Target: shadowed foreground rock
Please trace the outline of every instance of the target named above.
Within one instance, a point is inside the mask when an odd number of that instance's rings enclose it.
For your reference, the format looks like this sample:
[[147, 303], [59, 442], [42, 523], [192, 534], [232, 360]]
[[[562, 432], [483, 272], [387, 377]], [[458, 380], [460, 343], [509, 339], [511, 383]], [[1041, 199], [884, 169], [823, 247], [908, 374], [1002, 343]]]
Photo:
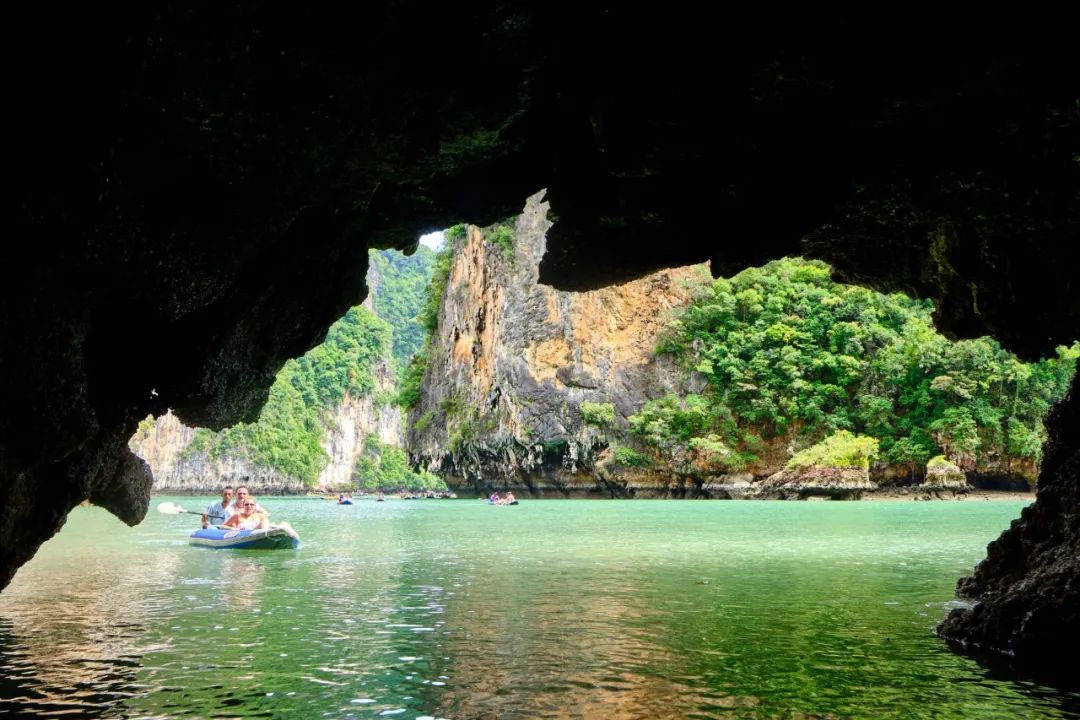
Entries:
[[1046, 423], [1052, 439], [1046, 447], [1035, 503], [1024, 509], [1023, 513], [999, 539], [988, 546], [988, 557], [977, 566], [972, 576], [959, 580], [957, 594], [977, 601], [972, 609], [954, 609], [937, 630], [942, 637], [978, 650], [1000, 652], [1014, 657], [1023, 665], [1037, 664], [1037, 669], [1060, 676], [1076, 686], [1075, 663], [1056, 650], [1079, 646], [1080, 640], [1080, 450], [1077, 446], [1080, 430], [1080, 380], [1075, 379], [1068, 398], [1055, 409]]
[[[9, 15], [13, 36], [2, 48], [9, 138], [5, 239], [0, 264], [0, 588], [63, 523], [69, 509], [88, 497], [131, 524], [146, 513], [150, 474], [126, 446], [140, 418], [170, 409], [188, 423], [217, 428], [255, 417], [280, 366], [318, 342], [331, 322], [363, 297], [367, 247], [410, 247], [420, 233], [464, 220], [483, 225], [516, 213], [527, 195], [547, 187], [555, 222], [539, 277], [567, 290], [629, 280], [657, 268], [709, 260], [718, 275], [802, 249], [834, 264], [845, 279], [939, 298], [939, 327], [960, 337], [992, 333], [1022, 357], [1036, 357], [1080, 336], [1078, 111], [1072, 24], [1062, 18], [894, 16], [887, 25], [863, 15], [727, 15], [707, 23], [674, 7], [626, 8], [558, 5], [373, 3], [329, 16], [229, 1], [212, 7], [146, 4], [136, 9], [19, 7]], [[1057, 420], [1037, 504], [996, 545], [966, 590], [985, 600], [979, 609], [949, 619], [946, 635], [1036, 658], [1076, 638], [1076, 541], [1080, 503], [1076, 391]]]

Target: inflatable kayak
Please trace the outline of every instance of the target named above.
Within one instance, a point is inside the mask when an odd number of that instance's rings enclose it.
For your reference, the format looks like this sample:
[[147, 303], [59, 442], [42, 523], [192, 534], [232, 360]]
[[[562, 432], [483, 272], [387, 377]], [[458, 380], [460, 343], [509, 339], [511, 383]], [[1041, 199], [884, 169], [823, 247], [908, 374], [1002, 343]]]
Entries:
[[354, 501], [350, 500], [339, 500], [338, 503], [340, 505], [352, 505]]
[[297, 548], [301, 542], [298, 535], [289, 525], [288, 524], [273, 525], [269, 529], [241, 530], [230, 528], [209, 528], [197, 530], [190, 537], [190, 544], [206, 547], [240, 549], [288, 549]]

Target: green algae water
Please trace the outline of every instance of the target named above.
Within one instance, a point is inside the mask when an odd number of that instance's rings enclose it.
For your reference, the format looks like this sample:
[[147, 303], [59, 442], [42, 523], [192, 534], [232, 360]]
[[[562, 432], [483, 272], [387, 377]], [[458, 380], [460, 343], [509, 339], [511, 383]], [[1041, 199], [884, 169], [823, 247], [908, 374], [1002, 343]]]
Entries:
[[[1080, 718], [1080, 696], [1026, 682], [998, 678], [969, 658], [952, 654], [932, 633], [952, 605], [955, 581], [985, 555], [985, 546], [1021, 512], [1020, 502], [860, 503], [526, 500], [518, 507], [492, 507], [479, 500], [359, 501], [349, 507], [318, 499], [265, 498], [274, 519], [288, 519], [303, 538], [299, 550], [258, 551], [218, 550], [188, 546], [186, 538], [198, 518], [151, 513], [140, 527], [128, 528], [99, 508], [79, 508], [0, 596], [0, 714], [20, 717], [523, 718]], [[199, 510], [211, 499], [157, 498]]]

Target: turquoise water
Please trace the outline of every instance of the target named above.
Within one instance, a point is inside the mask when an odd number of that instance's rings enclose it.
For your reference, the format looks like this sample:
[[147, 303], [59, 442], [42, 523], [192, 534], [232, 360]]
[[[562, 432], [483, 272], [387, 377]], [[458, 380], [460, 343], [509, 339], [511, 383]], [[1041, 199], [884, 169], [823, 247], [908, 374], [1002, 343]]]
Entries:
[[[885, 502], [843, 503], [548, 500], [494, 508], [478, 500], [360, 501], [348, 507], [317, 499], [262, 498], [275, 519], [289, 519], [304, 541], [296, 551], [230, 551], [190, 547], [185, 540], [197, 517], [150, 514], [142, 525], [130, 529], [98, 508], [81, 508], [0, 596], [0, 714], [34, 717], [509, 718], [1080, 718], [1080, 697], [1025, 682], [997, 679], [973, 661], [949, 652], [931, 631], [952, 605], [954, 582], [984, 556], [985, 546], [1021, 511], [1021, 502]], [[207, 500], [156, 497], [199, 510]]]

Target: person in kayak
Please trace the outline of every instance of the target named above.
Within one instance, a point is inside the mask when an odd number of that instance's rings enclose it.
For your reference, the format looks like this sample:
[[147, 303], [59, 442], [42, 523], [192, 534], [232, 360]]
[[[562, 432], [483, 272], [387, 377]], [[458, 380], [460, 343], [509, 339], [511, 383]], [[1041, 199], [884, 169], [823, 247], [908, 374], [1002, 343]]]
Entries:
[[210, 504], [201, 516], [202, 522], [202, 528], [207, 529], [211, 523], [215, 525], [224, 523], [234, 511], [230, 506], [233, 496], [233, 487], [228, 485], [222, 489], [221, 500]]
[[270, 524], [267, 514], [259, 507], [255, 498], [248, 496], [239, 507], [239, 511], [226, 520], [223, 526], [243, 530], [268, 529]]
[[[235, 493], [236, 497], [232, 506], [230, 506], [230, 514], [237, 513], [245, 502], [249, 499], [253, 499], [248, 488], [242, 485], [237, 487]], [[265, 514], [268, 518], [270, 513], [256, 502], [256, 510]]]

